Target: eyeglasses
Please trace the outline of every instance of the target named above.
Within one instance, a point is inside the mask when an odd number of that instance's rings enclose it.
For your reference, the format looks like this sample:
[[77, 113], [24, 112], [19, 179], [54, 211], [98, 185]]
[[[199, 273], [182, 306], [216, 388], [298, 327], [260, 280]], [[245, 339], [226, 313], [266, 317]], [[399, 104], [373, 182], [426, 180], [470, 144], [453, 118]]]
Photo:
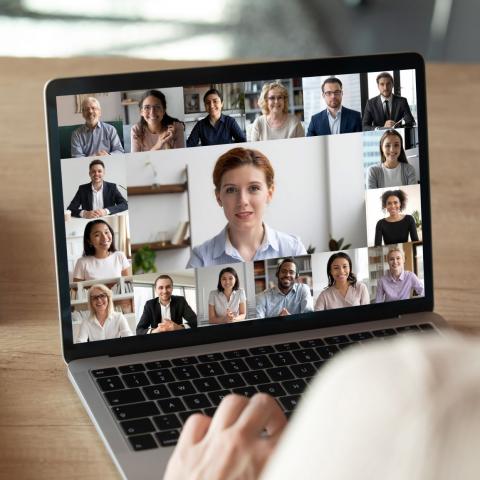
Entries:
[[141, 109], [147, 112], [154, 111], [160, 112], [163, 111], [163, 106], [161, 105], [143, 105]]
[[275, 100], [279, 101], [284, 99], [286, 97], [282, 95], [277, 96], [271, 95], [273, 96], [269, 96], [266, 98], [270, 101], [275, 101]]
[[329, 97], [332, 96], [338, 96], [342, 95], [342, 91], [341, 90], [338, 90], [334, 91], [326, 91], [325, 90], [324, 95]]
[[107, 298], [107, 294], [103, 293], [96, 295], [91, 297], [92, 301], [103, 300], [105, 300]]

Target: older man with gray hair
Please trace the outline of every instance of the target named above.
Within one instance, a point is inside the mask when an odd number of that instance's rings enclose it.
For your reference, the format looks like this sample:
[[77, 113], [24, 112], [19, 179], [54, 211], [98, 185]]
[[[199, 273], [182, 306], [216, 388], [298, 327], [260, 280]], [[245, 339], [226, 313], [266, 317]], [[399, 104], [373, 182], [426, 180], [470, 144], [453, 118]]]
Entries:
[[72, 133], [71, 140], [71, 157], [82, 157], [108, 155], [115, 153], [125, 153], [116, 130], [112, 125], [100, 121], [101, 113], [101, 107], [99, 101], [94, 97], [87, 97], [82, 102], [82, 115], [85, 120], [85, 124], [78, 128]]

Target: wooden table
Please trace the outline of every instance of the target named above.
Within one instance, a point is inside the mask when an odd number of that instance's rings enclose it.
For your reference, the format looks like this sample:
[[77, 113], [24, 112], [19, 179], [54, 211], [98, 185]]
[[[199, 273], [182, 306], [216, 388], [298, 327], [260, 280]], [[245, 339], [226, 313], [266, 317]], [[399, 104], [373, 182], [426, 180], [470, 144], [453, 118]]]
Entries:
[[[154, 69], [189, 65], [185, 63], [121, 59], [20, 59], [0, 58], [0, 79], [2, 126], [0, 130], [1, 160], [0, 219], [1, 230], [0, 245], [0, 478], [11, 479], [109, 479], [118, 478], [118, 474], [84, 410], [67, 379], [62, 357], [58, 326], [48, 180], [48, 174], [42, 96], [44, 82], [53, 77]], [[478, 211], [480, 204], [480, 66], [429, 65], [428, 71], [430, 146], [433, 216], [436, 310], [457, 328], [480, 332], [480, 284], [476, 277], [480, 268], [480, 221]]]

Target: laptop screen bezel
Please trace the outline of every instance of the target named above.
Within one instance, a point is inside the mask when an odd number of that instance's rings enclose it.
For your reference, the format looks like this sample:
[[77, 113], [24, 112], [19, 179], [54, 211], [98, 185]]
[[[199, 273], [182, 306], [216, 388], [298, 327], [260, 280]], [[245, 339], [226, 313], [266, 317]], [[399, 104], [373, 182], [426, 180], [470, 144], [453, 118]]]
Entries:
[[[406, 314], [434, 310], [433, 281], [428, 148], [425, 63], [418, 53], [399, 53], [365, 56], [328, 58], [207, 67], [57, 79], [49, 82], [45, 87], [45, 98], [52, 206], [59, 308], [64, 357], [67, 363], [75, 359], [105, 355], [118, 355], [173, 348], [282, 333], [378, 320]], [[57, 97], [76, 94], [174, 87], [196, 84], [221, 83], [263, 80], [270, 78], [304, 77], [331, 74], [341, 74], [414, 69], [416, 73], [416, 85], [421, 194], [423, 247], [425, 290], [424, 296], [413, 300], [406, 300], [310, 313], [279, 318], [268, 318], [260, 320], [247, 320], [240, 323], [219, 325], [214, 328], [201, 328], [158, 335], [139, 336], [79, 344], [73, 343], [73, 337], [70, 308], [69, 283], [65, 242], [64, 204], [60, 163], [59, 133], [57, 117]]]

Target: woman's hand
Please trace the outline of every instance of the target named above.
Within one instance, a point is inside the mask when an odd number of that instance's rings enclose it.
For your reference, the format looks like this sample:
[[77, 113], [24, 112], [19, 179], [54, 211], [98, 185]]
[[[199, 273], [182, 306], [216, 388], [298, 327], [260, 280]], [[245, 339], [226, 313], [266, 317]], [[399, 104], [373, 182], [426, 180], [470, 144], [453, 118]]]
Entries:
[[257, 479], [275, 447], [286, 424], [286, 418], [275, 400], [266, 394], [258, 393], [250, 399], [237, 395], [229, 395], [223, 400], [213, 418], [198, 414], [190, 416], [183, 429], [177, 446], [168, 464], [164, 480], [250, 480]]
[[163, 148], [165, 144], [172, 140], [174, 135], [175, 130], [173, 124], [170, 124], [164, 132], [160, 134], [158, 139], [156, 143], [152, 149], [155, 150], [159, 150]]

